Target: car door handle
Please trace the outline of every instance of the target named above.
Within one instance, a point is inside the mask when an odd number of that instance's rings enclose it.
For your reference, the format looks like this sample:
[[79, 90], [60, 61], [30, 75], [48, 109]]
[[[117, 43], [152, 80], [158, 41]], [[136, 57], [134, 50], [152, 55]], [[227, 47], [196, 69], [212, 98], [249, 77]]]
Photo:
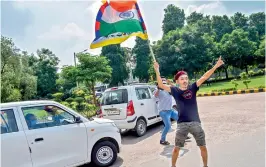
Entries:
[[144, 105], [144, 103], [141, 103], [141, 105]]
[[43, 141], [45, 139], [41, 138], [37, 138], [36, 137], [35, 142]]

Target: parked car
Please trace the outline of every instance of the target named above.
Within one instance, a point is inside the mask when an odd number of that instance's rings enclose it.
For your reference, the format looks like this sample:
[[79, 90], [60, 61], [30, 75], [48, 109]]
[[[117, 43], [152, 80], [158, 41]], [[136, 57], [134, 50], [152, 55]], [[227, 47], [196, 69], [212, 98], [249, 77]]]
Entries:
[[104, 92], [101, 101], [101, 109], [99, 112], [100, 117], [109, 119], [113, 120], [120, 130], [124, 130], [124, 129], [128, 130], [132, 130], [136, 131], [137, 136], [143, 136], [146, 132], [148, 126], [152, 125], [161, 121], [162, 120], [157, 109], [157, 105], [156, 103], [157, 99], [153, 96], [153, 92], [157, 86], [153, 85], [141, 84], [132, 85], [116, 87], [108, 89]]
[[121, 136], [117, 127], [112, 120], [96, 118], [92, 119], [86, 118], [74, 111], [56, 102], [50, 101], [29, 101], [27, 102], [20, 102], [4, 103], [0, 104], [1, 108], [1, 115], [0, 119], [1, 127], [1, 153], [2, 159], [1, 166], [6, 167], [73, 167], [92, 162], [98, 166], [109, 166], [115, 162], [121, 146]]

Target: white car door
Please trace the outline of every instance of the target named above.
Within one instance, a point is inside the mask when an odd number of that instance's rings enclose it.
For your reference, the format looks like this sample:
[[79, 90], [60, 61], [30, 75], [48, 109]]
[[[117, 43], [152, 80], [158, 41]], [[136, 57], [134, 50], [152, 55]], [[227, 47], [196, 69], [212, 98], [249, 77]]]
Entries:
[[157, 120], [158, 122], [162, 120], [160, 116], [159, 117], [158, 104], [159, 99], [154, 96], [154, 91], [156, 91], [156, 87], [153, 87], [151, 86], [149, 87], [151, 92], [153, 101], [152, 100], [153, 104], [152, 104], [154, 107], [154, 111], [153, 111], [157, 118]]
[[148, 87], [137, 87], [135, 88], [137, 99], [136, 105], [133, 106], [145, 117], [148, 123], [148, 125], [152, 124], [157, 121], [155, 111], [154, 99], [153, 99]]
[[0, 119], [1, 127], [1, 166], [4, 167], [32, 167], [32, 164], [30, 151], [26, 137], [21, 123], [16, 108], [1, 108], [1, 115]]
[[58, 106], [52, 105], [42, 105], [40, 106], [31, 106], [21, 107], [22, 115], [25, 118], [24, 125], [29, 128], [25, 132], [27, 136], [28, 142], [32, 152], [31, 154], [32, 156], [33, 167], [57, 167], [74, 166], [75, 164], [79, 164], [84, 163], [87, 158], [88, 138], [86, 128], [83, 123], [74, 123], [74, 116], [68, 112], [64, 110]]

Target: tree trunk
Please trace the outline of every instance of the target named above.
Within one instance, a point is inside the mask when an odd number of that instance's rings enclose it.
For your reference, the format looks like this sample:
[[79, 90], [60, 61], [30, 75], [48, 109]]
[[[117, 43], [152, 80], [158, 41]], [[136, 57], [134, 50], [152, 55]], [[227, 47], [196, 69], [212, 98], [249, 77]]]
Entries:
[[248, 66], [245, 66], [246, 74], [248, 74]]
[[93, 100], [96, 107], [97, 105], [97, 104], [95, 92], [94, 84], [95, 84], [93, 80], [92, 84], [92, 88], [93, 96]]
[[224, 70], [225, 68], [226, 79], [228, 79], [228, 70], [225, 66]]

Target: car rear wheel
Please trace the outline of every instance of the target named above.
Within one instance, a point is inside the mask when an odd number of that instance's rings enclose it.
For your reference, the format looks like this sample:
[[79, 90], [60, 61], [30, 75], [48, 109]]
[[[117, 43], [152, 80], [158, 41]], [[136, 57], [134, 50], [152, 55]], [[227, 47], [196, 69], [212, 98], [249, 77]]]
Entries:
[[140, 137], [144, 135], [145, 135], [147, 129], [147, 125], [145, 121], [143, 119], [139, 119], [136, 124], [135, 130], [138, 137]]
[[118, 151], [116, 147], [112, 142], [108, 141], [104, 141], [102, 142], [101, 142], [96, 145], [95, 146], [92, 153], [92, 162], [96, 165], [102, 167], [106, 167], [111, 165], [116, 161], [117, 157], [117, 153]]

